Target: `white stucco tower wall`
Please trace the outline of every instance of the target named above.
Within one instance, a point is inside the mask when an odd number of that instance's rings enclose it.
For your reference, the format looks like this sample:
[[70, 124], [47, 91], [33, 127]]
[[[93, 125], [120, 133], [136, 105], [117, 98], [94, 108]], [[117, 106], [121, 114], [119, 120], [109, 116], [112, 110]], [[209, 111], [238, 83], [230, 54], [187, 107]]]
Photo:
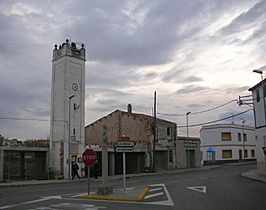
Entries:
[[84, 45], [78, 48], [74, 42], [70, 43], [67, 39], [66, 42], [59, 46], [55, 45], [53, 52], [52, 69], [51, 103], [50, 128], [50, 167], [52, 167], [55, 172], [55, 176], [66, 179], [70, 178], [71, 164], [68, 164], [69, 160], [77, 160], [81, 155], [84, 150], [85, 146], [84, 120], [85, 116], [85, 52]]

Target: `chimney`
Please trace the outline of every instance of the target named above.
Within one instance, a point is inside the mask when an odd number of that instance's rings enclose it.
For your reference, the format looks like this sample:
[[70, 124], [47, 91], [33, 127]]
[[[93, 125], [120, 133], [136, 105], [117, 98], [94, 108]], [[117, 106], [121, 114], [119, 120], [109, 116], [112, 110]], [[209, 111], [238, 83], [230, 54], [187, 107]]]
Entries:
[[127, 112], [131, 114], [132, 112], [132, 105], [130, 104], [128, 104], [127, 108]]

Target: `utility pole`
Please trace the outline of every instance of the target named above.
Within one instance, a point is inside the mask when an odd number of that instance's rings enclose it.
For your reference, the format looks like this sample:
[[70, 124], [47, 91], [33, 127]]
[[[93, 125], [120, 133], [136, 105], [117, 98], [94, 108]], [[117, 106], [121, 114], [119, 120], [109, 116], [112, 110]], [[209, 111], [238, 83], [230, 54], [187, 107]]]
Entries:
[[243, 161], [245, 161], [245, 145], [244, 132], [244, 127], [245, 121], [246, 120], [242, 119], [242, 130], [243, 144]]
[[155, 146], [157, 134], [157, 127], [156, 112], [156, 90], [154, 93], [154, 107], [153, 112], [154, 110], [154, 115], [153, 130], [153, 158], [152, 156], [153, 162], [152, 162], [153, 164], [153, 171], [155, 171]]
[[[186, 121], [187, 135], [187, 144], [189, 139], [189, 135], [188, 120], [188, 115], [192, 112], [187, 112], [186, 115]], [[187, 168], [189, 168], [189, 149], [186, 150], [187, 162]]]

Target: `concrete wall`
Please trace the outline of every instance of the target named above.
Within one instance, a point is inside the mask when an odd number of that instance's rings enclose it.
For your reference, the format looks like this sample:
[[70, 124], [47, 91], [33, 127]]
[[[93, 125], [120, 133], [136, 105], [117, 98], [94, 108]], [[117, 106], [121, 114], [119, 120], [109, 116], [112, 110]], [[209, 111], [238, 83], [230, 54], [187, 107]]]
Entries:
[[[8, 173], [4, 169], [4, 167], [9, 168], [10, 166], [10, 173], [8, 174], [12, 173], [12, 169], [16, 169], [16, 173], [20, 174], [19, 180], [20, 179], [30, 179], [47, 178], [48, 176], [48, 158], [49, 148], [45, 147], [27, 147], [17, 146], [19, 147], [0, 146], [0, 181], [5, 181], [4, 178], [4, 173]], [[17, 159], [19, 162], [19, 166], [21, 166], [16, 168], [17, 164], [17, 161], [16, 164], [12, 161], [12, 157], [11, 156], [11, 162], [8, 155], [8, 153], [15, 152], [19, 154], [19, 158]], [[44, 158], [40, 159], [37, 154], [44, 153], [47, 155], [41, 156]], [[29, 154], [33, 154], [34, 152], [33, 158], [32, 156], [29, 160], [28, 158]], [[16, 180], [14, 177], [10, 176], [11, 179]], [[38, 175], [38, 177], [34, 177], [34, 175]], [[23, 169], [22, 166], [25, 167], [26, 169]], [[10, 165], [4, 165], [8, 163]], [[27, 167], [29, 170], [27, 173]], [[26, 175], [25, 174], [25, 173], [29, 175], [28, 176]], [[31, 174], [33, 175], [31, 177], [30, 174]], [[6, 157], [7, 159], [4, 158]]]
[[190, 150], [195, 151], [195, 167], [201, 167], [201, 157], [202, 155], [200, 149], [200, 141], [199, 139], [197, 140], [189, 138], [188, 139], [177, 137], [176, 146], [176, 164], [177, 168], [187, 168], [188, 166], [188, 161], [187, 150]]

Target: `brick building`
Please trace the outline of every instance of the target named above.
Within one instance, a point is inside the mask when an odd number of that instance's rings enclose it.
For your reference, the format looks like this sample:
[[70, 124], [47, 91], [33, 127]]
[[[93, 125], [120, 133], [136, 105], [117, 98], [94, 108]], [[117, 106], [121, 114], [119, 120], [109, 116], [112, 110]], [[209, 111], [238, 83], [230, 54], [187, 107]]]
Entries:
[[[120, 174], [122, 173], [122, 153], [114, 152], [114, 146], [116, 141], [120, 140], [122, 136], [126, 136], [137, 144], [134, 148], [134, 152], [127, 153], [126, 156], [127, 173], [137, 173], [142, 172], [152, 167], [154, 132], [154, 118], [148, 115], [132, 113], [131, 109], [131, 105], [128, 105], [128, 112], [117, 110], [100, 119], [85, 127], [85, 144], [89, 146], [93, 146], [100, 151], [101, 149], [103, 132], [104, 126], [107, 126], [108, 146], [109, 168], [109, 175]], [[175, 146], [176, 136], [176, 125], [175, 123], [157, 118], [156, 122], [157, 132], [155, 144], [155, 169], [156, 171], [172, 169], [176, 169], [176, 150]]]

